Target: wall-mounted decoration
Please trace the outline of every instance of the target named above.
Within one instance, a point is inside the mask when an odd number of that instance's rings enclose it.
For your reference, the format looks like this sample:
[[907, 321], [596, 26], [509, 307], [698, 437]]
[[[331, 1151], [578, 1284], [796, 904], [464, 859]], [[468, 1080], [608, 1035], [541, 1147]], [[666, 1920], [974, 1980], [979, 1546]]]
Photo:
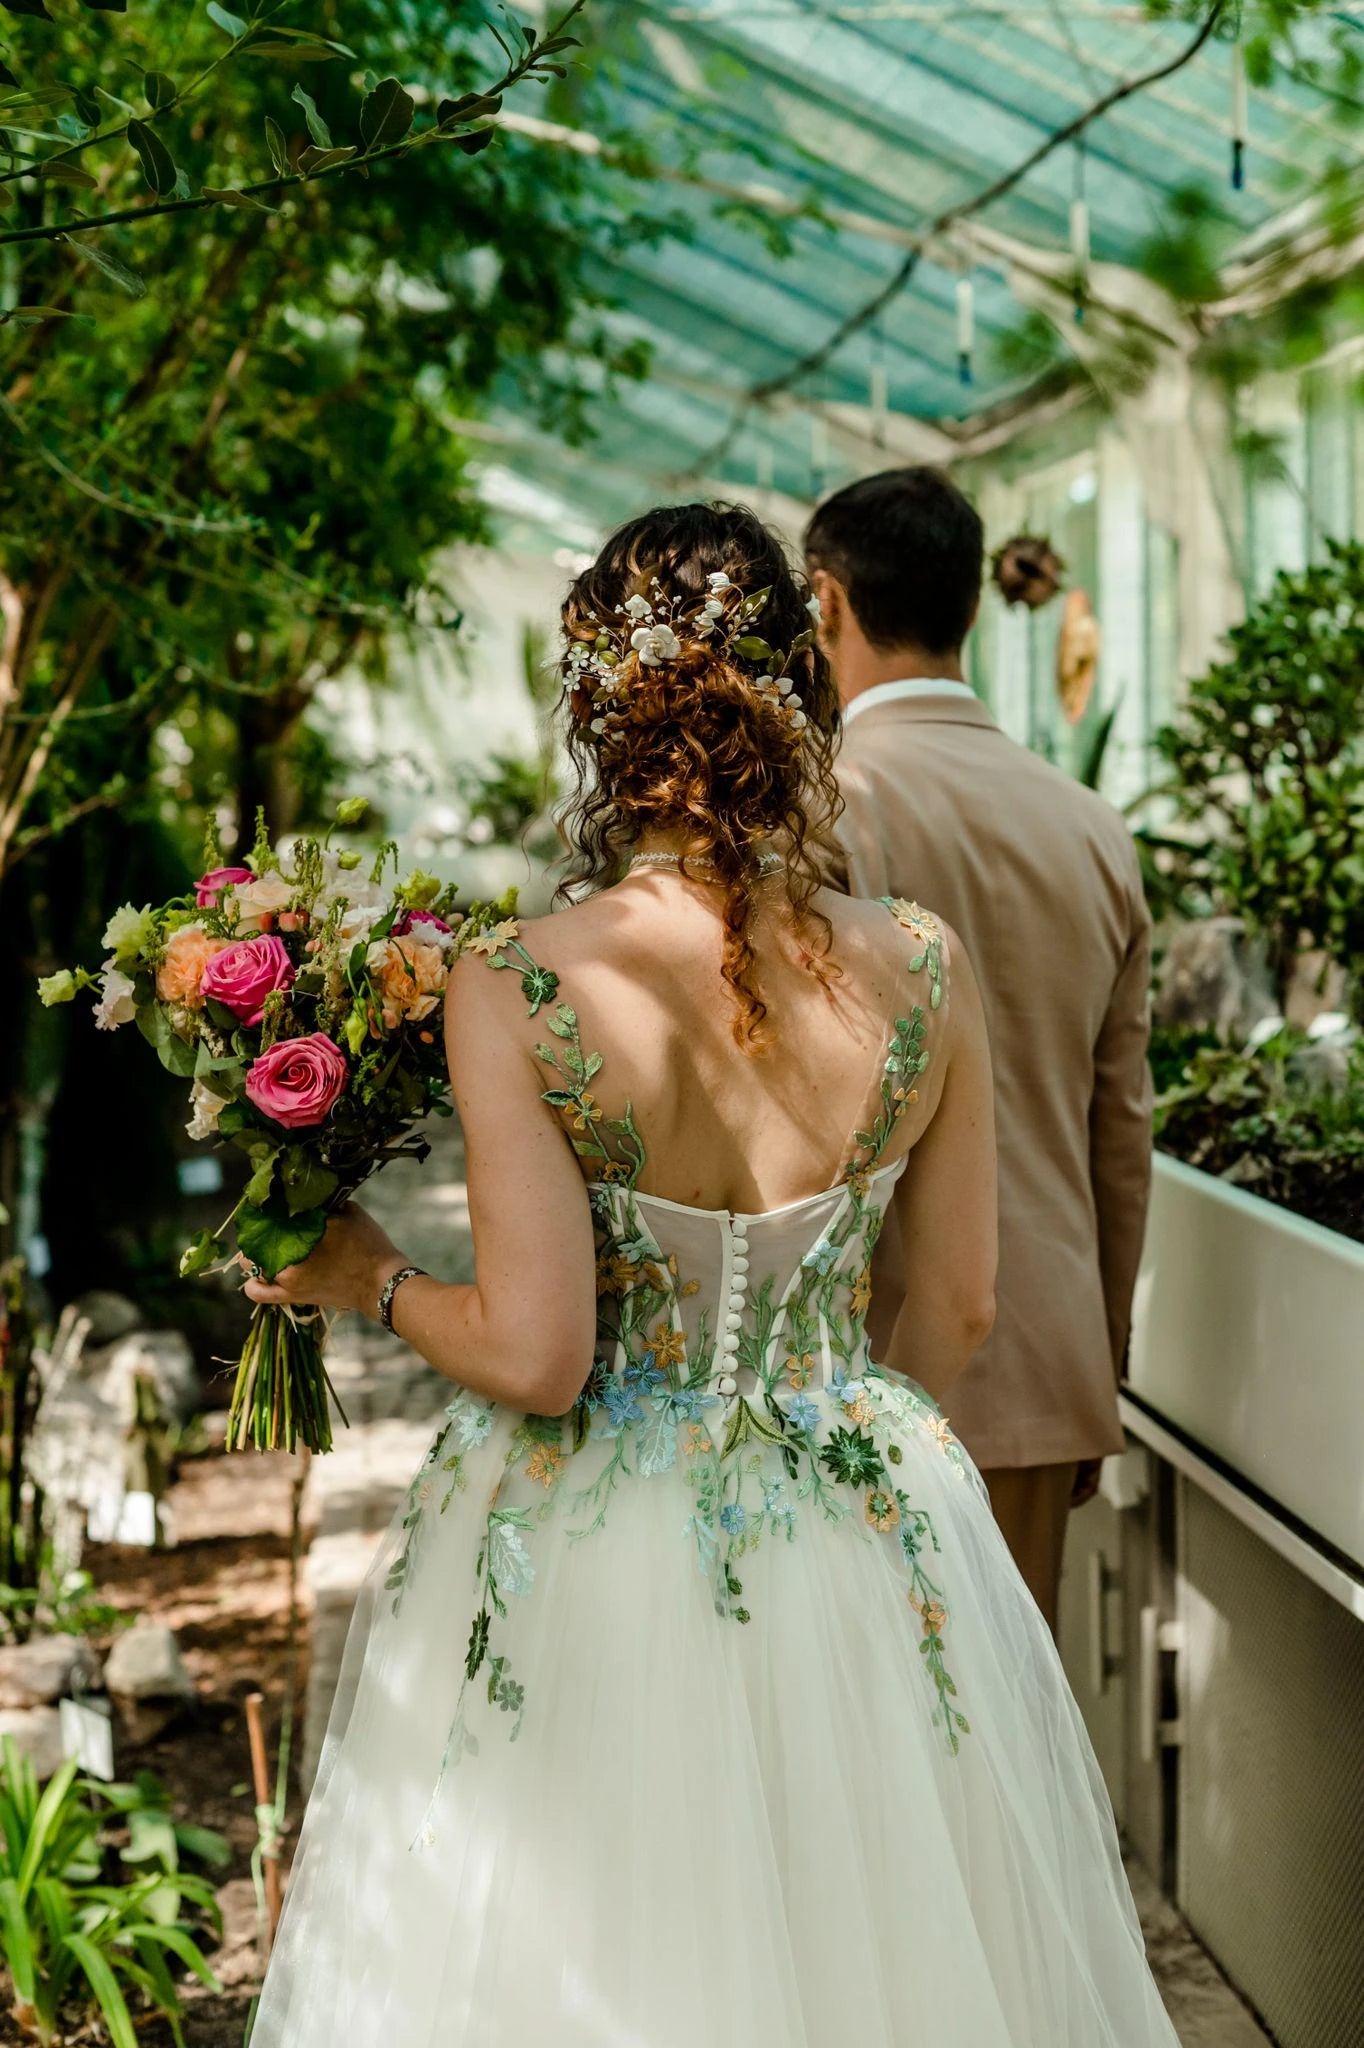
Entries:
[[1088, 706], [1096, 678], [1101, 647], [1101, 630], [1089, 598], [1084, 590], [1077, 588], [1067, 593], [1056, 651], [1056, 673], [1058, 697], [1068, 723], [1077, 724]]
[[1057, 595], [1067, 566], [1046, 538], [1022, 533], [1008, 540], [992, 556], [992, 578], [1007, 604], [1024, 606], [1035, 611]]

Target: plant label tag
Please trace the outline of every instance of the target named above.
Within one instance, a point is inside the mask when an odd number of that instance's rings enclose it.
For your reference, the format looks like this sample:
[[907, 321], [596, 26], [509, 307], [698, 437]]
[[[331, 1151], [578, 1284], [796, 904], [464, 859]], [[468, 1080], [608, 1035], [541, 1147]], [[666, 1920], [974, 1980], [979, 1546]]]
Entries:
[[108, 1476], [96, 1482], [89, 1494], [86, 1503], [86, 1538], [95, 1545], [115, 1541], [126, 1497], [121, 1483]]
[[111, 1710], [107, 1702], [64, 1698], [59, 1703], [60, 1729], [64, 1756], [76, 1759], [85, 1773], [106, 1782], [112, 1782], [115, 1775]]
[[133, 1546], [150, 1547], [156, 1545], [158, 1534], [156, 1503], [153, 1494], [146, 1491], [132, 1491], [124, 1495], [113, 1539], [117, 1543]]

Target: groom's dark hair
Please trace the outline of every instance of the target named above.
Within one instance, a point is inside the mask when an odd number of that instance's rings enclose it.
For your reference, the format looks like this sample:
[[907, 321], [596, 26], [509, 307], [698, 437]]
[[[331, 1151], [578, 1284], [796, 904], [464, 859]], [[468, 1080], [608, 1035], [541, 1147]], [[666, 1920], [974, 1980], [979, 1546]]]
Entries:
[[886, 471], [860, 480], [836, 492], [815, 511], [805, 534], [805, 552], [810, 569], [824, 569], [841, 583], [866, 640], [880, 650], [912, 645], [938, 655], [956, 652], [969, 632], [981, 595], [985, 534], [979, 513], [946, 474], [935, 467], [918, 466]]

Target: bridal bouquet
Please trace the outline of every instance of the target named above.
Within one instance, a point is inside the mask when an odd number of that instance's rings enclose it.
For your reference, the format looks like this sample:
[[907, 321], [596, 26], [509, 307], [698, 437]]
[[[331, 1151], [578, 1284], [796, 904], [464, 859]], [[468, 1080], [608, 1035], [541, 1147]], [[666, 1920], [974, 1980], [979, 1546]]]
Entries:
[[[247, 866], [215, 866], [216, 850], [192, 892], [160, 906], [123, 906], [110, 920], [103, 939], [109, 955], [100, 974], [65, 970], [38, 983], [44, 1004], [71, 1000], [80, 989], [98, 989], [95, 1024], [107, 1030], [134, 1020], [167, 1069], [189, 1085], [190, 1137], [234, 1144], [247, 1154], [252, 1171], [238, 1206], [216, 1232], [201, 1232], [181, 1257], [181, 1275], [194, 1275], [224, 1263], [230, 1229], [238, 1252], [267, 1279], [308, 1256], [324, 1233], [329, 1215], [377, 1168], [398, 1157], [424, 1158], [430, 1148], [415, 1127], [430, 1113], [451, 1114], [440, 1012], [451, 961], [513, 906], [478, 906], [464, 919], [453, 908], [453, 888], [419, 871], [397, 880], [395, 847], [386, 845], [368, 867], [358, 852], [333, 849], [330, 838], [300, 838], [282, 861], [260, 828]], [[255, 1310], [239, 1362], [227, 1438], [229, 1448], [329, 1450], [332, 1440], [322, 1314], [263, 1304]], [[352, 798], [338, 807], [337, 825], [356, 825], [368, 805]]]

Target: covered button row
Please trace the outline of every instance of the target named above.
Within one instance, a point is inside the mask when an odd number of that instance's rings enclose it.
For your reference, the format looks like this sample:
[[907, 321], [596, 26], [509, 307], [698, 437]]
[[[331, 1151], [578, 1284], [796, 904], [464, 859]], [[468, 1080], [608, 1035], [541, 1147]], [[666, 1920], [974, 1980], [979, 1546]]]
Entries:
[[[732, 1242], [731, 1279], [721, 1346], [727, 1369], [731, 1367], [738, 1350], [745, 1306], [748, 1270], [747, 1225], [740, 1219], [735, 1219], [730, 1226]], [[728, 1369], [717, 1380], [717, 1389], [722, 1396], [729, 1397], [737, 1391], [737, 1383], [732, 1370]]]

